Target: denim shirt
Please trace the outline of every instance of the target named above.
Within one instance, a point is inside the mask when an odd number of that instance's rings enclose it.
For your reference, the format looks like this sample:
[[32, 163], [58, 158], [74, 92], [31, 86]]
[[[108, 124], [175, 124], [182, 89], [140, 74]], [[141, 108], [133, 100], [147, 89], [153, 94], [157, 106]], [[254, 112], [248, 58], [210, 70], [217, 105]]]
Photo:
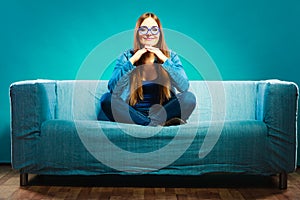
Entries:
[[[130, 74], [136, 67], [128, 60], [133, 56], [134, 52], [132, 48], [122, 53], [117, 60], [111, 77], [108, 83], [108, 88], [111, 93], [120, 97], [125, 101], [126, 101], [129, 96], [130, 92]], [[186, 74], [184, 70], [181, 62], [178, 56], [174, 51], [170, 51], [170, 57], [161, 65], [168, 73], [170, 77], [171, 81], [171, 89], [175, 94], [175, 88], [180, 92], [188, 91], [189, 86], [189, 82]]]

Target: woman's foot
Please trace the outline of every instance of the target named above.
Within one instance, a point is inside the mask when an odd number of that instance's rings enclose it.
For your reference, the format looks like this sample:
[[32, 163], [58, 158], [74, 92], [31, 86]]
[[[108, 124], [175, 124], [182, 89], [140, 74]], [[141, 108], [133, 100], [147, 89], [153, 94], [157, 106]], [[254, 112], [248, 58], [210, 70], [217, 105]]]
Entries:
[[165, 126], [174, 126], [178, 125], [187, 124], [185, 123], [187, 122], [182, 119], [177, 117], [173, 117], [175, 118], [172, 118], [167, 121], [162, 125]]

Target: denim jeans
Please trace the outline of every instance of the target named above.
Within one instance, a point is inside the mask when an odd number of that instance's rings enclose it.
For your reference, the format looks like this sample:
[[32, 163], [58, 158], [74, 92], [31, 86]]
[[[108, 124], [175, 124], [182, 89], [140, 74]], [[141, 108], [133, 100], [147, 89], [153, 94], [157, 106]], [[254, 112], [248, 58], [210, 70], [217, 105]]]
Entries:
[[193, 111], [195, 107], [196, 103], [196, 99], [193, 93], [187, 91], [187, 92], [180, 93], [172, 96], [169, 100], [165, 102], [161, 105], [157, 104], [153, 105], [149, 110], [148, 115], [137, 110], [121, 99], [121, 98], [111, 94], [112, 93], [105, 93], [101, 98], [100, 102], [101, 106], [100, 111], [98, 115], [98, 120], [109, 121], [114, 121], [124, 123], [135, 124], [147, 126], [155, 126], [163, 124], [166, 121], [172, 118], [177, 117], [182, 119], [187, 120]]

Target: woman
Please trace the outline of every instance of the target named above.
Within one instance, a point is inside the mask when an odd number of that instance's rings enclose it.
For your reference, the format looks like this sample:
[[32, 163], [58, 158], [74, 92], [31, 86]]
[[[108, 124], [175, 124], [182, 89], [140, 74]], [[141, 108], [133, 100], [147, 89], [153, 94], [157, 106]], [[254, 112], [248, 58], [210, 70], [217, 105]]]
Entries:
[[[191, 114], [195, 107], [196, 99], [192, 93], [187, 91], [189, 87], [189, 82], [178, 55], [174, 52], [168, 50], [164, 37], [160, 21], [156, 15], [152, 13], [145, 13], [137, 19], [134, 35], [134, 48], [126, 51], [118, 58], [111, 78], [108, 83], [108, 88], [110, 92], [103, 95], [100, 101], [101, 105], [100, 111], [98, 115], [98, 120], [107, 120], [125, 123], [132, 123], [147, 126], [155, 126], [160, 125], [167, 126], [184, 124]], [[176, 90], [179, 92], [177, 95]]]

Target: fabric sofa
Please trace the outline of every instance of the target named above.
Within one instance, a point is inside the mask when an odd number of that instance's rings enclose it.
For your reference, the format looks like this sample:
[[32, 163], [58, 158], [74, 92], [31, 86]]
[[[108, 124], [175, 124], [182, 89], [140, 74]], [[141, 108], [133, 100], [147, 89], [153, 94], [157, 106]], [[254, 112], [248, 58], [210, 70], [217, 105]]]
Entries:
[[277, 80], [249, 81], [190, 81], [190, 90], [197, 96], [197, 106], [186, 124], [178, 126], [162, 127], [151, 127], [96, 120], [100, 108], [99, 99], [103, 93], [107, 92], [107, 80], [68, 80], [64, 81], [48, 80], [32, 80], [13, 83], [10, 87], [11, 111], [12, 167], [20, 171], [20, 184], [25, 186], [28, 182], [28, 174], [57, 175], [91, 175], [114, 174], [129, 175], [146, 174], [169, 175], [198, 175], [217, 172], [234, 173], [269, 176], [279, 174], [279, 186], [283, 189], [287, 187], [287, 174], [294, 171], [296, 167], [297, 135], [296, 126], [297, 117], [298, 87], [294, 83]]

